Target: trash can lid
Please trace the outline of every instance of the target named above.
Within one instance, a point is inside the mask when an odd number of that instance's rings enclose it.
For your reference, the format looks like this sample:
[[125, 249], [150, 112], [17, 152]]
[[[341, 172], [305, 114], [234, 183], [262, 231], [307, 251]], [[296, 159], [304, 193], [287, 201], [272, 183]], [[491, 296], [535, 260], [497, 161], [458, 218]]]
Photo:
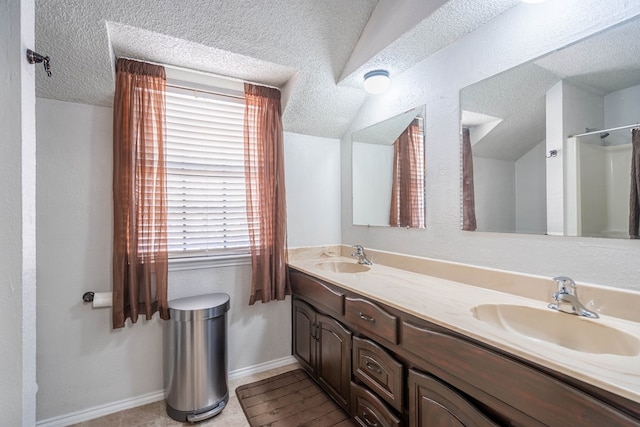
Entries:
[[229, 310], [230, 302], [230, 298], [228, 294], [224, 293], [214, 293], [210, 294], [200, 295], [170, 300], [168, 304], [171, 320], [194, 320], [199, 319], [201, 320], [221, 316]]

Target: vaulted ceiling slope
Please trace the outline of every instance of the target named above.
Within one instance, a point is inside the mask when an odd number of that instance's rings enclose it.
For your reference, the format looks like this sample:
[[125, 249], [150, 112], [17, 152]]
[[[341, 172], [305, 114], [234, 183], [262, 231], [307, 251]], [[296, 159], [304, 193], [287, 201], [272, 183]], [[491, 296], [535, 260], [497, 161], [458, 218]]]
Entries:
[[[280, 87], [287, 101], [282, 122], [286, 131], [335, 138], [341, 137], [367, 97], [359, 84], [365, 72], [377, 67], [387, 67], [399, 73], [515, 4], [518, 0], [494, 0], [487, 2], [472, 0], [431, 0], [432, 6], [414, 9], [423, 16], [417, 18], [406, 12], [426, 0], [247, 0], [243, 1], [213, 0], [174, 1], [170, 0], [36, 0], [36, 52], [51, 56], [53, 77], [48, 79], [43, 73], [37, 73], [37, 97], [104, 106], [112, 106], [115, 57], [122, 56], [217, 74]], [[385, 21], [381, 12], [373, 13], [377, 6], [381, 11], [398, 10]], [[382, 30], [393, 25], [394, 31]]]

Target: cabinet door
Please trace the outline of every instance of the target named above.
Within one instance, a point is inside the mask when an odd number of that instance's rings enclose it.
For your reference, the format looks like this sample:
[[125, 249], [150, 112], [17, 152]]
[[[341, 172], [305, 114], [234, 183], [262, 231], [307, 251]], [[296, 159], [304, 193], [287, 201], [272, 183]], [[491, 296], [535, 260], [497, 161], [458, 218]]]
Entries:
[[312, 307], [303, 302], [294, 299], [293, 304], [293, 354], [304, 368], [313, 376], [316, 372], [316, 343], [315, 339], [316, 335], [316, 314]]
[[432, 377], [409, 370], [409, 405], [410, 427], [419, 427], [436, 426], [443, 427], [498, 427], [494, 423], [461, 395], [448, 386]]
[[316, 335], [317, 339], [317, 352], [316, 375], [318, 380], [333, 397], [348, 411], [349, 406], [351, 368], [351, 332], [346, 329], [339, 323], [330, 317], [319, 314], [316, 315], [317, 329]]

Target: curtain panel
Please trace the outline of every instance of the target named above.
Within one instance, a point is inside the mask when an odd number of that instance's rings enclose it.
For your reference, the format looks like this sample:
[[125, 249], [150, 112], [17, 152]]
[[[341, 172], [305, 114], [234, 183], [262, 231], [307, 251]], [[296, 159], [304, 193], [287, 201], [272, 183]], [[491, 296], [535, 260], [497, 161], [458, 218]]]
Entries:
[[476, 221], [475, 210], [474, 182], [473, 173], [473, 161], [470, 137], [470, 133], [468, 128], [463, 128], [462, 149], [462, 216], [462, 229], [466, 231], [475, 231], [477, 227]]
[[394, 143], [394, 161], [391, 202], [390, 217], [390, 226], [395, 227], [425, 228], [424, 201], [424, 145], [419, 120], [415, 119], [399, 137]]
[[630, 197], [629, 231], [630, 239], [640, 239], [640, 129], [632, 129], [632, 155], [631, 174]]
[[113, 262], [113, 329], [123, 327], [128, 317], [134, 324], [142, 314], [148, 320], [158, 311], [162, 319], [168, 319], [167, 288], [168, 271], [165, 155], [164, 137], [166, 77], [164, 67], [119, 58], [116, 65], [116, 84], [113, 117], [113, 191], [114, 213]]
[[287, 253], [286, 214], [283, 131], [281, 116], [280, 90], [245, 83], [245, 101], [246, 105], [244, 137], [247, 216], [252, 260], [252, 279], [249, 305], [254, 304], [258, 300], [264, 303], [274, 300], [282, 300], [291, 293], [287, 278]]

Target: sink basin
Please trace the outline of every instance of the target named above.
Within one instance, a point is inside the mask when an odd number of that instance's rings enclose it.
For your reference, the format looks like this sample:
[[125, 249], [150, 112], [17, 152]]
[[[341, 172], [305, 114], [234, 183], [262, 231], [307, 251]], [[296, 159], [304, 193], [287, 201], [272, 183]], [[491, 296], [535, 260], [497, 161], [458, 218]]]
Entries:
[[356, 262], [334, 261], [330, 262], [324, 262], [316, 264], [316, 268], [325, 271], [341, 273], [358, 273], [365, 272], [370, 270], [370, 266], [354, 263]]
[[610, 354], [624, 356], [635, 356], [640, 354], [640, 338], [618, 329], [603, 324], [598, 320], [585, 318], [552, 310], [540, 309], [523, 306], [503, 304], [487, 304], [474, 307], [472, 311], [475, 318], [504, 331], [517, 334], [531, 339], [543, 341], [581, 352], [597, 354]]

